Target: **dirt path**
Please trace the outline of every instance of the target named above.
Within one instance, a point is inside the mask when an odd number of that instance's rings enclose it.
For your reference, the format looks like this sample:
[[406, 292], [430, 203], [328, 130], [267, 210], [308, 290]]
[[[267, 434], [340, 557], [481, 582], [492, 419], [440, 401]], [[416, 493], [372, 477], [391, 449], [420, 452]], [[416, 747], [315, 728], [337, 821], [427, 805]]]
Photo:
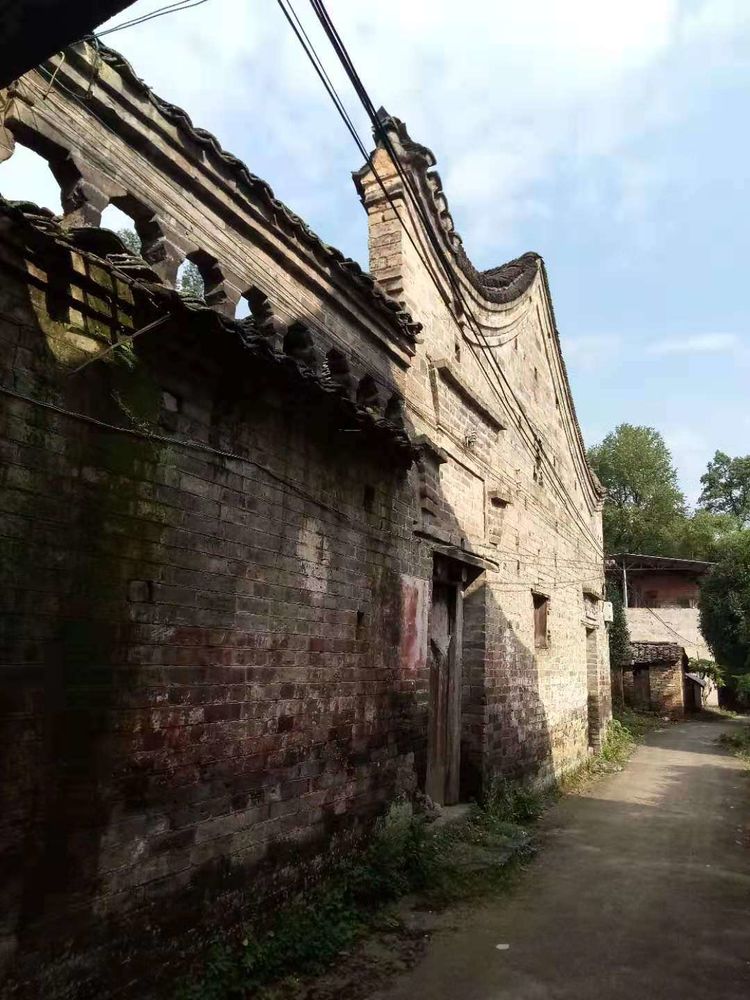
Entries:
[[651, 734], [624, 771], [594, 783], [583, 795], [565, 798], [546, 815], [543, 850], [510, 896], [453, 913], [449, 926], [434, 933], [421, 963], [370, 997], [374, 1000], [596, 1000], [746, 1000], [750, 995], [750, 772], [715, 743], [718, 734], [746, 722], [685, 722]]

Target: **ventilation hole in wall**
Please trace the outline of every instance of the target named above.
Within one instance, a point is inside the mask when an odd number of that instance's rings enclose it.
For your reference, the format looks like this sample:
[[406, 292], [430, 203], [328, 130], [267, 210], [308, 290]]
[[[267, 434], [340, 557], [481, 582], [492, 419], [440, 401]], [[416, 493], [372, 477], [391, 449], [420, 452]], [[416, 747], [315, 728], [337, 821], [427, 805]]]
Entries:
[[185, 259], [180, 265], [177, 271], [175, 284], [175, 288], [182, 296], [193, 298], [203, 299], [205, 294], [205, 285], [204, 280], [198, 265], [189, 259]]
[[356, 401], [359, 406], [375, 411], [379, 410], [379, 393], [377, 385], [372, 376], [366, 375], [361, 379], [357, 388]]
[[538, 374], [538, 370], [535, 366], [534, 371], [534, 377], [535, 381], [538, 381], [539, 373]]
[[520, 575], [521, 568], [521, 564], [520, 561], [517, 561], [516, 565], [516, 569], [517, 575]]
[[250, 305], [247, 299], [243, 296], [241, 296], [237, 304], [235, 311], [235, 319], [243, 319], [248, 318], [251, 314]]
[[53, 212], [57, 215], [62, 214], [61, 191], [60, 185], [53, 174], [47, 161], [40, 155], [16, 140], [15, 149], [11, 157], [0, 164], [0, 189], [3, 197], [9, 200], [30, 201]]
[[368, 484], [364, 487], [363, 500], [363, 508], [366, 512], [370, 513], [374, 510], [375, 491], [374, 487]]
[[142, 242], [137, 232], [134, 219], [112, 203], [103, 210], [101, 217], [100, 227], [108, 229], [116, 233], [121, 239], [131, 253], [140, 256], [142, 251]]
[[364, 628], [365, 618], [365, 612], [362, 610], [358, 610], [356, 613], [356, 634], [358, 637], [361, 635]]
[[181, 408], [181, 401], [178, 397], [167, 391], [163, 391], [162, 398], [164, 409], [170, 412], [179, 412]]

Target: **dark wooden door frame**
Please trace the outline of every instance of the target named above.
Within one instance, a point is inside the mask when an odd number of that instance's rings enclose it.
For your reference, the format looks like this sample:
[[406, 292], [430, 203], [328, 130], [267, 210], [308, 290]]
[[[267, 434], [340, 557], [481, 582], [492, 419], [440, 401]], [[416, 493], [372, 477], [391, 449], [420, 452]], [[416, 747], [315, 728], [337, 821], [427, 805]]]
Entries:
[[448, 805], [458, 803], [460, 794], [460, 765], [462, 698], [463, 594], [468, 576], [466, 568], [459, 562], [435, 555], [430, 622], [430, 681], [427, 760], [425, 791], [436, 803]]

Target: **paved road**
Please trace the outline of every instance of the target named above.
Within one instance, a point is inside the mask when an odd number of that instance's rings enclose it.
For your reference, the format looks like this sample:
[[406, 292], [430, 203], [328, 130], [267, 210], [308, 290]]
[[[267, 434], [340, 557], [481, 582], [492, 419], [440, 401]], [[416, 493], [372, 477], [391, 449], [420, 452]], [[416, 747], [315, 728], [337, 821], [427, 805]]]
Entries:
[[456, 915], [453, 928], [437, 932], [422, 963], [378, 995], [379, 1000], [748, 1000], [750, 996], [750, 774], [739, 761], [716, 746], [716, 735], [744, 722], [686, 722], [651, 734], [624, 771], [595, 783], [584, 796], [566, 798], [546, 815], [546, 846], [511, 895]]

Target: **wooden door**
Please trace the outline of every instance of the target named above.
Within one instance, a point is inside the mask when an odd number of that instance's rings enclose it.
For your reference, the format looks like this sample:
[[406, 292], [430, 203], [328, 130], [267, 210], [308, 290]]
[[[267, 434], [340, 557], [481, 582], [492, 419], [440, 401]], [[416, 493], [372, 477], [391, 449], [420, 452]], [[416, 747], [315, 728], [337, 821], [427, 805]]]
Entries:
[[633, 674], [633, 696], [635, 706], [648, 710], [651, 702], [650, 693], [650, 672], [648, 666], [634, 667]]
[[430, 624], [430, 674], [426, 793], [438, 804], [454, 804], [459, 798], [461, 698], [462, 593], [459, 585], [434, 580]]

